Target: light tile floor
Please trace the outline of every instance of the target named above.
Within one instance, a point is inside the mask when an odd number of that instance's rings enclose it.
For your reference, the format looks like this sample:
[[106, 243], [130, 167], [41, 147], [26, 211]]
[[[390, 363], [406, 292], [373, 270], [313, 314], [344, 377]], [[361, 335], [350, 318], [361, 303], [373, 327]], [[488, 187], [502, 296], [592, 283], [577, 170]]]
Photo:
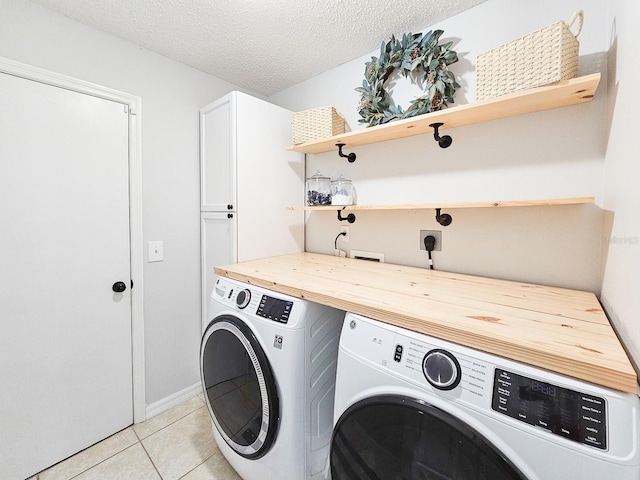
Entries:
[[201, 395], [197, 395], [170, 409], [140, 424], [136, 424], [69, 458], [36, 475], [28, 480], [103, 480], [107, 479], [158, 480], [243, 480], [228, 463], [218, 448], [213, 437], [212, 425], [207, 408]]

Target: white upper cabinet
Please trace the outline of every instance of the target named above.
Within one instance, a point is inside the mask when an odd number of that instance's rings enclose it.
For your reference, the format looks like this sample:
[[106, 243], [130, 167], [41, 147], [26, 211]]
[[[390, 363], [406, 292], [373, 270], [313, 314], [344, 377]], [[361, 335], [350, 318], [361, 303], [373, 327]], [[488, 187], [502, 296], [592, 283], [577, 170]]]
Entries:
[[235, 140], [236, 132], [236, 96], [234, 92], [200, 109], [200, 147], [201, 169], [201, 211], [213, 211], [211, 212], [234, 210], [236, 206], [236, 144]]

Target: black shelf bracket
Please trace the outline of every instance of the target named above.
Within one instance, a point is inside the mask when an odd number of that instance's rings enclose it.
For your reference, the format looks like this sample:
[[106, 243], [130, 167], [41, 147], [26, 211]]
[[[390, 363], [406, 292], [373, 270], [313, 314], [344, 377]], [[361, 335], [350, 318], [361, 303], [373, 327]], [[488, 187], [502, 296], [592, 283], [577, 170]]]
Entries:
[[452, 216], [449, 214], [444, 213], [443, 215], [441, 212], [441, 208], [436, 208], [436, 220], [439, 224], [443, 226], [447, 226], [451, 224], [452, 222]]
[[451, 145], [453, 140], [451, 136], [447, 135], [440, 137], [439, 132], [439, 128], [445, 124], [441, 122], [433, 123], [428, 125], [434, 129], [434, 138], [438, 143], [441, 148], [447, 148]]
[[337, 211], [337, 217], [339, 221], [347, 221], [351, 224], [355, 222], [356, 218], [355, 214], [351, 213], [350, 213], [345, 217], [344, 218], [341, 214], [345, 209], [345, 207], [341, 208], [343, 209]]
[[336, 145], [339, 149], [338, 153], [340, 157], [347, 158], [349, 163], [354, 163], [356, 159], [356, 154], [352, 152], [353, 153], [345, 154], [343, 153], [342, 148], [347, 144], [341, 143], [337, 143]]

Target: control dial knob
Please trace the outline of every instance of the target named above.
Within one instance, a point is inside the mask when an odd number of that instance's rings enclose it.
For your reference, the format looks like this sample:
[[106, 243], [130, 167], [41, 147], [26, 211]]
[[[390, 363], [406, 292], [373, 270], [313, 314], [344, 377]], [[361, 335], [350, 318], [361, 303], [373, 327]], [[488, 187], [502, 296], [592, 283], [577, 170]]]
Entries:
[[431, 385], [440, 390], [452, 390], [458, 385], [461, 379], [461, 370], [459, 362], [452, 354], [445, 350], [439, 349], [433, 349], [426, 354], [423, 359], [422, 366], [424, 376]]
[[250, 290], [246, 289], [244, 289], [239, 292], [236, 298], [236, 302], [237, 306], [241, 309], [244, 309], [249, 303], [251, 298], [251, 294]]

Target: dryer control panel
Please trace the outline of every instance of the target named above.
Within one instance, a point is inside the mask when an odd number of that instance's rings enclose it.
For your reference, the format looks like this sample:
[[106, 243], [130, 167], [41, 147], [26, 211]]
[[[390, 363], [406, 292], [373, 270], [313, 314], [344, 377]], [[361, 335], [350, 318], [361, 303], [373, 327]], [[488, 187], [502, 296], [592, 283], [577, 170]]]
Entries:
[[497, 368], [495, 371], [492, 404], [493, 410], [518, 420], [543, 429], [568, 439], [603, 450], [607, 450], [607, 436], [606, 403], [603, 398], [540, 381]]

